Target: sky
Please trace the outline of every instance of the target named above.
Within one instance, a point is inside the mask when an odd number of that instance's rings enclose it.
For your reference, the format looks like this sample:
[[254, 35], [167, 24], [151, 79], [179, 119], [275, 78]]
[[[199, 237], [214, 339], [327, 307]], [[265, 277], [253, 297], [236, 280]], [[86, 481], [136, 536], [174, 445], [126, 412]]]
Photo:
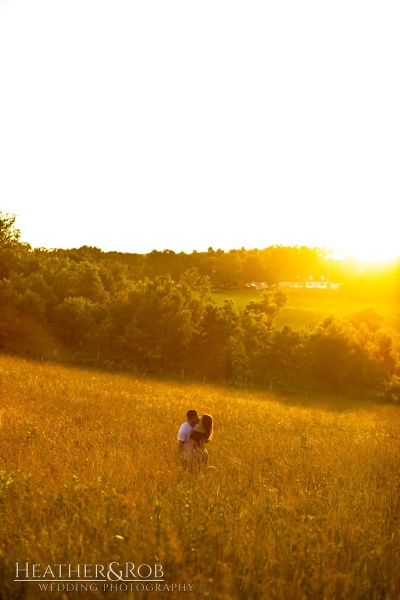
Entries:
[[231, 0], [0, 0], [0, 211], [14, 215], [23, 240], [35, 247], [56, 248], [95, 246], [105, 250], [140, 253], [167, 249], [187, 253], [209, 249], [263, 248], [276, 244], [321, 247], [362, 259], [377, 260], [400, 256], [398, 221], [400, 190], [400, 6], [398, 1], [255, 0], [250, 2]]

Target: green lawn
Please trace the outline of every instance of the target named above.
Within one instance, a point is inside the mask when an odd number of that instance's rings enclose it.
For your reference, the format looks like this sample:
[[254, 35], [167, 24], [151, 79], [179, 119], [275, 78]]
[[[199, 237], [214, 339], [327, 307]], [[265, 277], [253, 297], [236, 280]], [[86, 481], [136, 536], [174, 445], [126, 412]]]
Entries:
[[[374, 307], [378, 314], [385, 318], [384, 326], [400, 331], [400, 307], [395, 301], [348, 299], [342, 297], [333, 291], [317, 290], [311, 290], [307, 292], [289, 292], [287, 305], [277, 320], [278, 327], [289, 325], [297, 328], [334, 313], [345, 315], [354, 313], [366, 307]], [[251, 290], [235, 290], [229, 291], [214, 292], [213, 297], [217, 302], [222, 303], [224, 299], [231, 299], [239, 309], [244, 308], [249, 302], [258, 298], [258, 293]]]

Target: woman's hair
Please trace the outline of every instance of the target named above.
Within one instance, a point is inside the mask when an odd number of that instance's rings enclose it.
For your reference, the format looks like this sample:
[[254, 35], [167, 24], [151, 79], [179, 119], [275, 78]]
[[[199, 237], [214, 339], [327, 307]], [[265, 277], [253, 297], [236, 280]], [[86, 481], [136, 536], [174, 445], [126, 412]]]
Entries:
[[207, 435], [207, 439], [210, 439], [212, 435], [213, 424], [213, 420], [212, 416], [207, 414], [203, 414], [202, 417], [202, 425]]

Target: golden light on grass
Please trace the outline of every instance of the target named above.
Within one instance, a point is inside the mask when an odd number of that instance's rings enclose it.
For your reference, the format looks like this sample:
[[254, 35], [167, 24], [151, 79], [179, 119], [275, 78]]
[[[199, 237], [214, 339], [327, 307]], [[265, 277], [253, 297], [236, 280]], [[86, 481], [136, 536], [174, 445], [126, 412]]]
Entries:
[[[400, 568], [399, 509], [400, 419], [398, 407], [378, 405], [334, 407], [321, 398], [321, 404], [280, 402], [272, 395], [183, 382], [172, 383], [63, 367], [5, 357], [0, 358], [2, 404], [0, 438], [0, 563], [4, 598], [12, 598], [24, 584], [13, 582], [16, 563], [103, 563], [112, 561], [162, 564], [167, 580], [194, 583], [196, 598], [230, 599], [365, 598], [396, 598], [400, 593]], [[177, 462], [176, 435], [188, 407], [214, 415], [216, 432], [209, 446], [211, 468], [198, 475], [182, 471]], [[37, 587], [25, 583], [26, 599], [40, 596]]]

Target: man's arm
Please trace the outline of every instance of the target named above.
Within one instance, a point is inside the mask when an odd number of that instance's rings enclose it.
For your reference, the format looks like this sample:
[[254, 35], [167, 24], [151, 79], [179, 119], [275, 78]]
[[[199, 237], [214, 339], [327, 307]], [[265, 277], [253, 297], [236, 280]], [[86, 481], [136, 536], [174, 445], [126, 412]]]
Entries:
[[180, 458], [183, 458], [184, 442], [185, 441], [178, 440], [178, 449]]
[[184, 424], [183, 423], [179, 429], [177, 438], [178, 442], [178, 454], [181, 460], [185, 459], [184, 458], [184, 446], [186, 438], [186, 433], [185, 431], [186, 425]]

